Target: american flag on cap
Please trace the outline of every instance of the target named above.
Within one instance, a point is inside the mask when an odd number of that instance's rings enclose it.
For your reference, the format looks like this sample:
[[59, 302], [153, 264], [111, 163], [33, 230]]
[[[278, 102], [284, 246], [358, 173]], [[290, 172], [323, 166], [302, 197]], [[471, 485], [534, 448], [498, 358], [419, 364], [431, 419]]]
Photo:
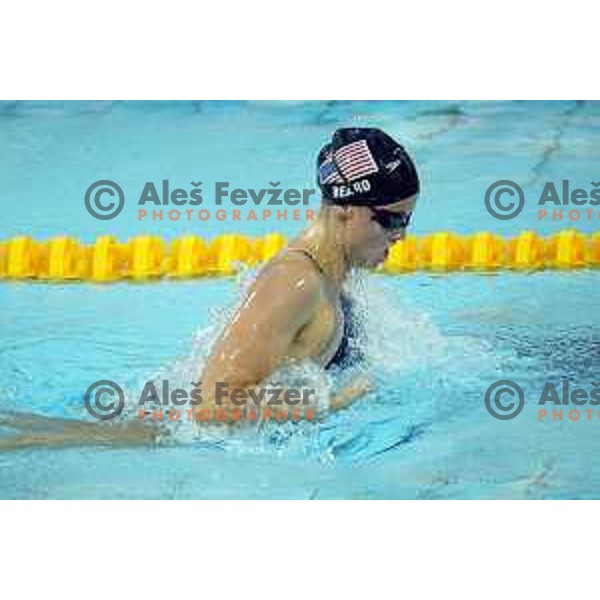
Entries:
[[379, 171], [377, 164], [374, 159], [368, 146], [367, 141], [363, 139], [353, 142], [342, 147], [335, 151], [334, 156], [339, 169], [347, 181], [353, 181]]

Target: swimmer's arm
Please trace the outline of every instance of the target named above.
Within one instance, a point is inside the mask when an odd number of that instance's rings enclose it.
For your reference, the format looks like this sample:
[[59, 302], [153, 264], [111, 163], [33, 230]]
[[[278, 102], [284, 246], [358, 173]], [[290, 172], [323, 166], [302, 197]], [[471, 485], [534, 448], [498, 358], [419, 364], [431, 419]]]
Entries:
[[102, 422], [91, 422], [48, 417], [31, 413], [15, 413], [0, 417], [0, 425], [16, 430], [14, 434], [0, 436], [0, 451], [18, 450], [27, 448], [42, 447], [46, 448], [57, 447], [112, 446], [116, 447], [155, 445], [161, 434], [159, 427], [156, 423], [150, 423], [134, 421], [126, 421], [114, 423]]
[[329, 407], [331, 411], [336, 411], [347, 407], [355, 401], [373, 389], [373, 384], [371, 380], [365, 376], [360, 375], [349, 384], [344, 387], [338, 392], [332, 396], [329, 403]]
[[246, 299], [211, 352], [201, 376], [203, 395], [210, 401], [217, 382], [227, 382], [230, 388], [250, 389], [256, 387], [276, 370], [287, 355], [300, 330], [313, 319], [320, 299], [321, 284], [319, 275], [297, 265], [290, 263], [273, 267], [269, 273], [261, 276], [250, 290]]

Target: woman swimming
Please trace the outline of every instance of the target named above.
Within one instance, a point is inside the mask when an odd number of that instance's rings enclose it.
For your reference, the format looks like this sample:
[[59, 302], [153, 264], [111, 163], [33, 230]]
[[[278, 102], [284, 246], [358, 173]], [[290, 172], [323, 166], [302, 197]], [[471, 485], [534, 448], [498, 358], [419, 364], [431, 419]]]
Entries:
[[[403, 237], [415, 205], [420, 184], [414, 164], [403, 148], [382, 131], [376, 129], [349, 128], [336, 131], [331, 142], [318, 155], [318, 180], [323, 194], [322, 207], [317, 220], [262, 270], [250, 288], [244, 301], [213, 349], [202, 374], [203, 389], [212, 390], [217, 381], [227, 381], [232, 388], [251, 388], [263, 381], [283, 363], [310, 360], [325, 368], [348, 358], [343, 351], [349, 346], [344, 335], [350, 328], [348, 302], [342, 292], [343, 283], [352, 269], [374, 267], [384, 261], [391, 245]], [[366, 391], [368, 382], [360, 378], [335, 395], [330, 402], [330, 409], [342, 408]]]
[[[342, 287], [352, 268], [373, 268], [385, 260], [392, 244], [403, 238], [411, 218], [419, 190], [419, 180], [414, 163], [402, 146], [381, 130], [369, 128], [342, 128], [335, 132], [330, 143], [321, 149], [317, 160], [318, 182], [322, 192], [322, 205], [318, 218], [281, 253], [264, 266], [250, 287], [241, 305], [215, 344], [200, 376], [206, 405], [215, 407], [215, 399], [208, 393], [219, 382], [226, 382], [230, 388], [253, 389], [284, 364], [310, 360], [324, 368], [352, 362], [348, 337], [352, 330], [350, 302], [343, 294]], [[0, 439], [0, 449], [33, 446], [54, 446], [92, 444], [140, 444], [155, 441], [159, 430], [153, 425], [145, 427], [139, 422], [128, 424], [86, 423], [26, 415], [7, 419], [0, 423], [21, 429], [19, 434]], [[368, 390], [371, 382], [361, 376], [333, 396], [329, 403], [329, 410], [343, 409]]]

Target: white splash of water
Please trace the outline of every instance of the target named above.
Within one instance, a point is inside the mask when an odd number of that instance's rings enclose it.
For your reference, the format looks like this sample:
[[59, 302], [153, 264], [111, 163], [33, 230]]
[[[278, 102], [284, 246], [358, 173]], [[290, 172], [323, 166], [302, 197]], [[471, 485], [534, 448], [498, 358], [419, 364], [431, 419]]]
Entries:
[[[332, 393], [358, 374], [365, 374], [377, 379], [376, 403], [365, 409], [371, 415], [382, 403], [397, 403], [402, 380], [415, 382], [415, 374], [425, 388], [448, 384], [449, 390], [455, 381], [464, 380], [465, 374], [480, 370], [483, 355], [493, 361], [489, 347], [482, 340], [460, 336], [449, 337], [443, 334], [427, 313], [420, 311], [405, 301], [397, 280], [354, 274], [344, 289], [354, 300], [355, 314], [366, 334], [359, 339], [366, 361], [344, 372], [327, 371], [310, 362], [285, 366], [269, 376], [267, 382], [281, 382], [282, 386], [290, 388], [312, 388], [316, 391], [318, 411], [322, 417]], [[321, 424], [302, 422], [257, 422], [232, 429], [219, 424], [199, 426], [191, 420], [183, 418], [176, 422], [165, 422], [169, 439], [181, 443], [197, 442], [214, 444], [240, 454], [289, 453], [300, 454], [317, 450], [316, 454], [327, 449], [319, 447]], [[189, 354], [167, 365], [144, 379], [156, 382], [157, 388], [163, 380], [168, 380], [171, 388], [191, 389], [190, 383], [199, 379], [203, 366], [216, 339], [243, 301], [254, 276], [254, 272], [244, 272], [239, 276], [240, 292], [235, 304], [227, 309], [217, 305], [211, 309], [211, 325], [198, 330], [194, 336]], [[129, 408], [137, 411], [138, 394], [127, 394]], [[407, 391], [403, 388], [401, 400], [407, 402]]]
[[358, 309], [366, 331], [365, 341], [367, 360], [372, 368], [384, 373], [397, 375], [423, 368], [451, 368], [452, 364], [461, 363], [461, 371], [466, 364], [480, 364], [482, 354], [491, 352], [491, 346], [481, 339], [464, 336], [448, 336], [443, 333], [428, 313], [421, 311], [408, 303], [397, 280], [391, 281], [387, 278], [357, 276], [351, 284], [358, 302]]

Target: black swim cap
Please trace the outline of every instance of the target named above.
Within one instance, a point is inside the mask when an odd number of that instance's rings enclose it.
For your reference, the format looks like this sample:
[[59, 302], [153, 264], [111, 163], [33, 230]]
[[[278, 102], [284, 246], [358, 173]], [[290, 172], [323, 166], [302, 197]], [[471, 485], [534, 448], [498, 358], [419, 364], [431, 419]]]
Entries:
[[318, 183], [324, 198], [335, 204], [353, 205], [382, 206], [400, 201], [419, 192], [419, 180], [415, 165], [403, 147], [381, 130], [374, 128], [342, 128], [335, 131], [331, 142], [321, 149], [317, 158]]

